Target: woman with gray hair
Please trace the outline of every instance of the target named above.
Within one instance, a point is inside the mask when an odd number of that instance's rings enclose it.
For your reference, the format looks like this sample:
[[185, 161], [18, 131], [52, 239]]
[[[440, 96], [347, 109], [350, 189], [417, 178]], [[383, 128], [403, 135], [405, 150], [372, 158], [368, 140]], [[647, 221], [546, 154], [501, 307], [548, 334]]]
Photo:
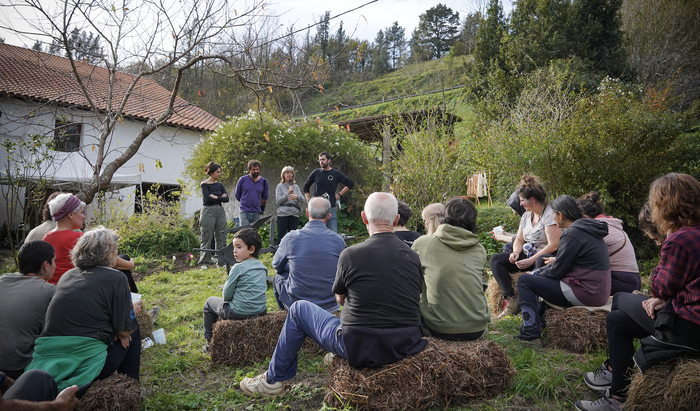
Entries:
[[139, 380], [141, 339], [135, 312], [141, 309], [140, 301], [132, 305], [127, 279], [121, 272], [113, 268], [117, 259], [117, 247], [118, 235], [112, 230], [99, 227], [83, 234], [71, 251], [72, 262], [77, 267], [64, 274], [56, 288], [54, 297], [48, 307], [44, 329], [36, 341], [33, 360], [25, 370], [40, 369], [50, 373], [56, 381], [60, 390], [72, 385], [82, 385], [97, 379], [107, 378], [116, 371]]
[[295, 180], [295, 176], [294, 169], [290, 166], [285, 166], [281, 172], [281, 181], [276, 188], [277, 216], [278, 244], [288, 232], [298, 228], [299, 218], [304, 207], [305, 202], [305, 198]]

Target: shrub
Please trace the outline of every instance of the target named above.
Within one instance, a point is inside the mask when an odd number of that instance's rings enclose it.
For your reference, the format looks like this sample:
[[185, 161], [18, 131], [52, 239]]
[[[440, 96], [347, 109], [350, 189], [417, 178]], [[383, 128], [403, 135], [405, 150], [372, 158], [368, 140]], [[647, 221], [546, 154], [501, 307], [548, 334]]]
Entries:
[[[381, 183], [381, 174], [370, 149], [366, 147], [349, 132], [336, 126], [328, 124], [318, 119], [314, 121], [279, 121], [267, 112], [251, 112], [246, 115], [238, 117], [230, 117], [227, 122], [220, 124], [215, 132], [202, 139], [192, 150], [191, 157], [187, 160], [186, 173], [194, 181], [199, 181], [205, 166], [209, 161], [214, 161], [222, 165], [224, 173], [222, 180], [225, 184], [234, 185], [239, 175], [247, 173], [247, 161], [254, 158], [262, 162], [265, 168], [280, 170], [287, 165], [292, 165], [297, 171], [297, 182], [308, 175], [317, 166], [315, 161], [320, 151], [328, 151], [333, 157], [333, 166], [354, 180], [356, 185], [354, 191], [361, 191], [371, 192], [378, 189]], [[356, 206], [360, 196], [351, 196], [343, 199], [343, 206], [350, 210], [362, 210]]]

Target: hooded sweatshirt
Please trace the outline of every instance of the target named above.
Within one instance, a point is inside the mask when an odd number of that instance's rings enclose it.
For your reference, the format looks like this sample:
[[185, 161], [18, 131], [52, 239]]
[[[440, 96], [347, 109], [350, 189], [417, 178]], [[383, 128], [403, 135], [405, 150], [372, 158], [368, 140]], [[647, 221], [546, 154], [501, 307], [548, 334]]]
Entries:
[[610, 294], [611, 284], [610, 262], [607, 247], [603, 239], [608, 235], [608, 226], [605, 222], [593, 219], [582, 218], [573, 222], [561, 237], [556, 259], [554, 263], [534, 271], [533, 274], [560, 280], [563, 294], [575, 306], [600, 306], [606, 303]]
[[412, 247], [419, 255], [424, 273], [424, 281], [420, 304], [421, 315], [430, 328], [442, 334], [463, 334], [484, 331], [490, 319], [490, 313], [484, 294], [482, 275], [487, 255], [484, 247], [479, 244], [479, 236], [465, 229], [447, 224], [441, 224], [433, 235], [422, 236], [415, 241]]

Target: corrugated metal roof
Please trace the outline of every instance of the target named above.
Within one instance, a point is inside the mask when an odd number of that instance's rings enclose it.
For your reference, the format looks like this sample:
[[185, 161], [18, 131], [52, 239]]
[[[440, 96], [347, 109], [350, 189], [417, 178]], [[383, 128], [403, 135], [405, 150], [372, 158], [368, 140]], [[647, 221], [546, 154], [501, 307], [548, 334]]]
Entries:
[[[65, 58], [37, 51], [0, 43], [0, 93], [9, 97], [19, 97], [89, 109], [88, 101], [83, 94], [70, 66], [70, 61]], [[145, 120], [158, 117], [167, 109], [171, 93], [153, 80], [142, 78], [137, 83], [123, 111], [122, 116]], [[220, 119], [177, 96], [174, 106], [174, 114], [164, 123], [170, 126], [187, 128], [199, 131], [213, 131]], [[76, 61], [77, 70], [94, 104], [103, 112], [108, 112], [109, 71], [104, 68]], [[135, 76], [117, 71], [111, 105], [113, 108], [120, 104], [128, 87], [133, 81]]]

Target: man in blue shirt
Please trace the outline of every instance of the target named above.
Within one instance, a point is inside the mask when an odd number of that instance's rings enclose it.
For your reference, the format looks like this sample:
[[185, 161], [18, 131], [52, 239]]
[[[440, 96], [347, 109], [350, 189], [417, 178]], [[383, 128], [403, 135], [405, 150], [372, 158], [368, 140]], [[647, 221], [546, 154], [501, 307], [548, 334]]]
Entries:
[[332, 290], [339, 256], [345, 247], [342, 237], [329, 229], [325, 225], [330, 216], [331, 205], [327, 199], [320, 197], [315, 197], [310, 200], [307, 211], [309, 222], [300, 230], [290, 231], [283, 239], [273, 258], [273, 266], [277, 273], [274, 280], [275, 295], [281, 309], [288, 309], [296, 300], [304, 300], [312, 302], [328, 312], [337, 311], [339, 307]]
[[266, 202], [268, 198], [269, 186], [267, 180], [260, 175], [260, 162], [256, 160], [249, 160], [248, 167], [249, 174], [242, 176], [237, 183], [235, 193], [235, 197], [239, 202], [239, 212], [240, 225], [243, 226], [255, 223], [262, 216], [262, 207]]
[[[321, 168], [314, 170], [309, 176], [303, 187], [303, 190], [308, 203], [311, 197], [310, 188], [312, 184], [316, 184], [314, 197], [323, 197], [329, 200], [331, 207], [331, 218], [326, 222], [327, 227], [337, 233], [337, 220], [336, 201], [353, 188], [354, 182], [339, 171], [331, 167], [331, 158], [330, 154], [326, 152], [321, 152], [318, 160]], [[341, 182], [345, 187], [338, 193], [336, 193], [337, 185]]]

